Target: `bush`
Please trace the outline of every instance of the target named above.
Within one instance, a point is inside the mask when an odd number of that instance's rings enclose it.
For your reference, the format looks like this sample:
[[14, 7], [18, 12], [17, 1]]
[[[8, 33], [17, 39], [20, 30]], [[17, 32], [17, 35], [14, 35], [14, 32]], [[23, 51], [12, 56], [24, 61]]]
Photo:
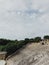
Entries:
[[9, 44], [5, 45], [2, 51], [7, 51], [8, 55], [11, 54], [17, 50], [17, 46], [16, 43], [7, 43]]
[[45, 35], [47, 36], [44, 36], [44, 39], [49, 39], [49, 35]]
[[29, 38], [25, 38], [24, 42], [25, 44], [29, 43], [30, 39], [29, 41]]
[[16, 41], [17, 42], [12, 42], [11, 44], [11, 42], [4, 46], [4, 49], [3, 47], [2, 51], [7, 51], [8, 55], [9, 55], [13, 53], [17, 50], [21, 48], [25, 45], [23, 40], [22, 40], [18, 42]]
[[2, 45], [0, 45], [0, 51], [3, 51], [4, 46]]
[[32, 38], [30, 39], [29, 40], [30, 43], [34, 42], [34, 39]]
[[41, 44], [44, 45], [44, 43]]
[[34, 40], [34, 42], [40, 42], [42, 40], [41, 37], [35, 37]]
[[41, 37], [35, 37], [37, 38], [32, 39], [34, 38], [28, 39], [30, 38], [25, 38], [25, 40], [19, 40], [21, 41], [15, 40], [10, 40], [4, 39], [0, 39], [0, 51], [7, 51], [8, 56], [9, 55], [13, 53], [17, 50], [23, 47], [27, 44], [33, 42], [37, 42], [41, 41]]

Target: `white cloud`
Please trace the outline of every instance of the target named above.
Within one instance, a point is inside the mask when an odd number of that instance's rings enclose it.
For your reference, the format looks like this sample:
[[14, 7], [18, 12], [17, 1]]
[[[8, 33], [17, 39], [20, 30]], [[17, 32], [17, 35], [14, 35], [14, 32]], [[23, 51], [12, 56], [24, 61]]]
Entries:
[[45, 34], [48, 34], [49, 32], [48, 28], [49, 26], [49, 0], [0, 0], [0, 37], [2, 37], [12, 39], [22, 39], [26, 37], [30, 37], [39, 36], [37, 35], [42, 36]]

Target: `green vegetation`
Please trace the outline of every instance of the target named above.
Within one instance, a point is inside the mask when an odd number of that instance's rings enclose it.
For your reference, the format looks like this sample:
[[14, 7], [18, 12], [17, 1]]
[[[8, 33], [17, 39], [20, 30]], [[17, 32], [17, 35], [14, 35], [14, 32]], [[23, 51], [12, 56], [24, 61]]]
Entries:
[[40, 42], [42, 40], [41, 37], [35, 37], [34, 40], [34, 42]]
[[[0, 51], [7, 51], [7, 55], [9, 55], [13, 53], [19, 49], [25, 46], [26, 44], [34, 42], [38, 42], [37, 43], [41, 41], [42, 40], [41, 37], [36, 37], [34, 38], [29, 38], [31, 39], [27, 38], [26, 38], [23, 40], [17, 41], [19, 40], [10, 40], [4, 39], [0, 39]], [[44, 36], [44, 39], [49, 39], [49, 36]]]
[[45, 35], [47, 36], [44, 36], [44, 39], [49, 39], [49, 35]]

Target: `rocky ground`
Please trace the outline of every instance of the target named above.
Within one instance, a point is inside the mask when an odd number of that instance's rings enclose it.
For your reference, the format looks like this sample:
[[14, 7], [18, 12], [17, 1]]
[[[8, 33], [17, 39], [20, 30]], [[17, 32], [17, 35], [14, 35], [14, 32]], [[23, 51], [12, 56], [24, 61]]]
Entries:
[[10, 58], [7, 60], [7, 65], [49, 65], [49, 42], [47, 45], [47, 43], [44, 45], [39, 44], [41, 43], [34, 43], [27, 45], [25, 48], [20, 50], [16, 53], [14, 54], [16, 55], [14, 55]]

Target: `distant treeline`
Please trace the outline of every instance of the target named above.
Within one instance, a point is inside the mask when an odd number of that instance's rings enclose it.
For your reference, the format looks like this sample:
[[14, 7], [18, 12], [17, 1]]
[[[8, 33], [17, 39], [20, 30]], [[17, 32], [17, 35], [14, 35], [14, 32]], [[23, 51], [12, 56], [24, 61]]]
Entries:
[[[34, 37], [36, 38], [32, 38], [28, 39], [30, 38], [26, 38], [23, 40], [18, 40], [20, 41], [16, 40], [12, 40], [4, 39], [0, 39], [0, 51], [7, 51], [7, 55], [9, 55], [13, 53], [27, 44], [31, 43], [35, 42], [33, 43], [37, 42], [37, 43], [41, 41], [42, 41], [41, 37]], [[49, 36], [47, 35], [42, 38], [44, 39], [49, 39]]]

